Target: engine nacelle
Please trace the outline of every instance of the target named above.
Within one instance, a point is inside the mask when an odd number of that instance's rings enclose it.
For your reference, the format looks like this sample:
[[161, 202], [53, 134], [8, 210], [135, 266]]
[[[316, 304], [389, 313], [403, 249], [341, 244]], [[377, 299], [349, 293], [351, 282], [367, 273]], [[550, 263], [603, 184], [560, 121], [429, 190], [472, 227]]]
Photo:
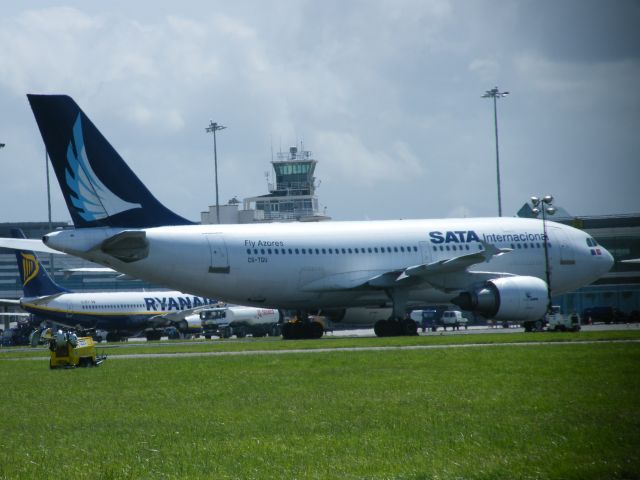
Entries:
[[202, 321], [198, 315], [189, 315], [180, 321], [177, 326], [180, 331], [184, 333], [189, 332], [199, 331], [202, 327]]
[[488, 281], [480, 288], [471, 292], [464, 292], [451, 301], [463, 309], [479, 313], [485, 317], [500, 320], [511, 320], [520, 322], [538, 320], [546, 313], [548, 301], [547, 284], [542, 280], [536, 277], [526, 276], [517, 276], [493, 279]]

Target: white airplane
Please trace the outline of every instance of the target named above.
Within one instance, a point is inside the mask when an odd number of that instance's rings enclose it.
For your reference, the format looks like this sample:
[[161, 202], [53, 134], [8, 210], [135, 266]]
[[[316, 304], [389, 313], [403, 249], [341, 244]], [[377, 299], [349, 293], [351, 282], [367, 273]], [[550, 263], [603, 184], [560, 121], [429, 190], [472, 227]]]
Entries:
[[[107, 340], [116, 340], [144, 332], [148, 340], [160, 339], [163, 328], [172, 325], [180, 326], [185, 317], [207, 306], [218, 304], [209, 298], [191, 295], [176, 291], [160, 291], [152, 292], [130, 291], [91, 293], [72, 293], [54, 282], [33, 251], [16, 250], [16, 254], [24, 295], [19, 301], [20, 307], [40, 320], [46, 320], [58, 325], [72, 328], [97, 329], [107, 331]], [[13, 236], [25, 236], [21, 231], [15, 230]]]
[[[379, 320], [374, 327], [377, 335], [416, 334], [417, 324], [406, 317], [407, 308], [415, 304], [451, 302], [492, 319], [533, 322], [542, 317], [549, 307], [551, 296], [574, 290], [599, 278], [612, 267], [613, 257], [589, 235], [571, 227], [548, 221], [546, 238], [541, 220], [514, 218], [485, 218], [229, 225], [196, 225], [172, 212], [158, 202], [70, 97], [59, 95], [27, 95], [76, 229], [51, 232], [42, 239], [48, 247], [96, 262], [136, 278], [236, 304], [311, 312], [316, 310], [380, 305], [391, 300], [393, 308], [391, 318]], [[321, 337], [322, 327], [313, 321], [284, 324], [283, 338]], [[544, 243], [548, 248], [550, 286], [546, 281]]]

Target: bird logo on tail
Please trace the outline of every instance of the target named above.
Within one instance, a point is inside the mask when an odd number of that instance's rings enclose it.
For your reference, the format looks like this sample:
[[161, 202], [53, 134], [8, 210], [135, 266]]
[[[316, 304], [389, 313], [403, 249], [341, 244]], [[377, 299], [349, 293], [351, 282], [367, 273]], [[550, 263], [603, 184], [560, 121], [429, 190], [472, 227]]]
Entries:
[[79, 113], [74, 124], [72, 137], [67, 148], [67, 167], [64, 172], [67, 185], [73, 193], [70, 198], [73, 205], [84, 220], [89, 222], [100, 220], [112, 215], [137, 208], [141, 208], [140, 204], [126, 202], [115, 194], [101, 181], [93, 170], [88, 159], [84, 141], [82, 129], [81, 114]]

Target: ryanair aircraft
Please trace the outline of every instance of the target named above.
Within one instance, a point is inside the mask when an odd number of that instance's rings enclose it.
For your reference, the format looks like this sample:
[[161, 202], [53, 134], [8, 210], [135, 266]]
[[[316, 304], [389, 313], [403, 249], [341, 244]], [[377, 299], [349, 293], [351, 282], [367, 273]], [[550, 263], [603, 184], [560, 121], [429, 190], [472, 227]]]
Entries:
[[[284, 338], [321, 337], [323, 328], [316, 322], [305, 322], [304, 312], [360, 306], [377, 306], [391, 301], [393, 315], [377, 322], [374, 329], [378, 335], [416, 334], [417, 325], [405, 315], [412, 304], [451, 302], [492, 319], [533, 322], [546, 313], [552, 296], [589, 284], [609, 270], [614, 259], [585, 232], [549, 221], [545, 232], [542, 222], [536, 219], [488, 218], [225, 225], [195, 225], [167, 209], [155, 199], [70, 96], [53, 95], [27, 95], [76, 229], [52, 232], [42, 239], [48, 247], [96, 262], [141, 279], [237, 304], [299, 310], [302, 322], [285, 324]], [[548, 253], [549, 285], [545, 265], [545, 249]]]
[[[208, 305], [216, 305], [217, 301], [175, 291], [144, 292], [130, 291], [94, 293], [73, 293], [55, 283], [33, 251], [16, 250], [16, 254], [24, 295], [20, 300], [20, 307], [40, 319], [71, 328], [98, 329], [107, 331], [107, 340], [117, 340], [142, 333], [150, 340], [155, 340], [160, 338], [163, 327], [171, 325], [179, 326], [184, 324], [188, 316]], [[14, 237], [25, 238], [21, 230], [13, 230]]]

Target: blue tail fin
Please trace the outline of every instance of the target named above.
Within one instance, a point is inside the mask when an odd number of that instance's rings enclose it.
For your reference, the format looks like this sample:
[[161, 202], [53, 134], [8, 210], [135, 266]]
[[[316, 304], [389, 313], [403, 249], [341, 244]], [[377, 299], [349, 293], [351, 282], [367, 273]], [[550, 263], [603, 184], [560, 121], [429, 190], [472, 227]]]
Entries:
[[170, 225], [184, 225], [193, 223], [164, 207], [149, 191], [79, 107], [72, 98], [62, 95], [38, 95], [28, 94], [28, 98], [74, 224], [78, 228], [104, 226], [113, 227], [136, 228]]
[[[32, 251], [20, 250], [16, 250], [16, 257], [24, 294], [25, 297], [34, 297], [51, 295], [69, 291], [55, 283], [39, 260], [36, 254]], [[12, 229], [11, 231], [13, 238], [26, 238], [21, 229]]]

